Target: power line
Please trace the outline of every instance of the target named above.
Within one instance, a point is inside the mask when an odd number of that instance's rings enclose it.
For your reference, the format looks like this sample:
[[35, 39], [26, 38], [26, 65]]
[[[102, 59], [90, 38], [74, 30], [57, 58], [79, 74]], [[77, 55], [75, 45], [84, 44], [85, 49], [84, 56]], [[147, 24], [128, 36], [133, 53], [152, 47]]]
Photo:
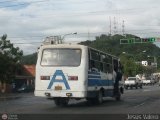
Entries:
[[15, 44], [38, 44], [43, 42], [32, 42], [28, 43], [24, 42], [20, 42], [18, 43], [12, 43]]
[[9, 35], [9, 38], [30, 38], [28, 39], [33, 38], [37, 38], [44, 37], [46, 36], [40, 36], [36, 35], [38, 36], [28, 36], [30, 37], [26, 36], [19, 36], [21, 37], [16, 36], [12, 36], [10, 37]]
[[[45, 38], [47, 36], [54, 36], [52, 35], [36, 35], [38, 36], [34, 35], [36, 36], [8, 36], [9, 40], [11, 38], [16, 38], [14, 39], [19, 38], [23, 38], [21, 39], [29, 38], [27, 39], [34, 38]], [[125, 30], [125, 33], [130, 32], [134, 32], [135, 34], [137, 32], [136, 31], [140, 31], [151, 30], [149, 29], [143, 29], [141, 30]], [[89, 34], [92, 35], [105, 34], [107, 33], [105, 32], [90, 32]], [[84, 33], [79, 33], [75, 36], [88, 36], [88, 33], [88, 32]], [[145, 34], [146, 33], [160, 33], [160, 32], [152, 31], [154, 32], [148, 31], [149, 32], [145, 31], [147, 32], [141, 32]], [[53, 35], [56, 36], [61, 36], [59, 35]], [[122, 31], [118, 31], [116, 32], [120, 32]], [[141, 33], [140, 34], [142, 33], [138, 32], [137, 33]], [[155, 30], [154, 28], [153, 30]]]
[[[142, 33], [138, 32], [130, 32], [131, 34], [160, 34], [160, 32], [140, 32]], [[129, 33], [129, 32], [128, 32], [128, 33]]]
[[46, 0], [42, 0], [44, 1], [37, 1], [31, 2], [21, 3], [13, 5], [4, 6], [0, 7], [1, 8], [16, 7], [17, 6], [29, 5], [35, 3], [46, 2]]
[[[47, 35], [39, 36], [41, 35], [37, 36], [39, 35], [35, 36], [28, 36], [30, 37], [26, 36], [8, 36], [9, 40], [11, 38], [16, 38], [14, 39], [19, 38], [23, 38], [21, 39], [29, 38], [27, 39], [34, 38], [45, 38], [47, 36], [54, 36], [52, 35]], [[86, 33], [79, 33], [75, 36], [88, 36], [88, 32]], [[95, 32], [93, 33], [89, 33], [93, 35], [96, 34], [106, 34], [106, 32]], [[62, 34], [60, 35], [53, 35], [56, 36], [62, 36]]]
[[[79, 16], [90, 15], [94, 14], [95, 15], [106, 14], [106, 12], [117, 12], [117, 10], [106, 10], [107, 11], [94, 11], [79, 13], [75, 13], [68, 15], [64, 14], [66, 15], [62, 14], [64, 15], [57, 14], [59, 15], [47, 14], [49, 15], [34, 15], [38, 18], [39, 17], [53, 17], [51, 16], [56, 17], [54, 16], [64, 17]], [[42, 0], [44, 1], [39, 1], [31, 2], [23, 3], [15, 5], [12, 5], [1, 7], [0, 8], [11, 7], [15, 7], [16, 6], [30, 4], [40, 2], [46, 2], [46, 0]], [[121, 11], [128, 12], [126, 13], [131, 12], [135, 12], [132, 10], [147, 9], [145, 8], [132, 8], [128, 9], [120, 9], [118, 10], [119, 12]], [[157, 7], [146, 7], [151, 9], [152, 8], [156, 9], [155, 8]]]
[[[39, 38], [43, 39], [47, 36], [62, 36], [63, 34], [60, 35], [56, 34], [58, 35], [36, 35], [30, 36], [32, 35], [26, 36], [8, 36], [9, 39], [29, 39], [34, 38], [35, 40], [35, 38], [39, 39]], [[158, 33], [156, 34], [160, 33], [160, 32], [153, 31], [153, 32], [149, 30], [156, 30], [156, 29], [143, 29], [141, 30], [125, 30], [125, 34], [130, 33], [146, 34], [149, 33]], [[96, 36], [102, 34], [106, 34], [106, 32], [90, 32], [90, 34], [89, 32], [90, 36]], [[88, 32], [84, 33], [79, 33], [75, 36], [80, 37], [87, 37], [88, 36]], [[119, 33], [121, 33], [121, 31], [116, 31]], [[146, 31], [144, 32], [139, 32], [141, 31]], [[158, 30], [160, 29], [157, 29], [157, 31]]]
[[[33, 44], [39, 44], [43, 42], [44, 41], [40, 42], [27, 42], [29, 43], [25, 42], [16, 42], [14, 43], [13, 41], [13, 44], [18, 44], [16, 45], [21, 44], [23, 44], [21, 45], [26, 44], [30, 44], [28, 45]], [[147, 33], [142, 33], [136, 32], [138, 33], [133, 33], [136, 34], [145, 34]], [[104, 34], [106, 34], [106, 32], [99, 32], [99, 33]], [[94, 35], [90, 35], [90, 37], [97, 37]], [[127, 32], [124, 34], [133, 34], [128, 32], [129, 33], [127, 33]], [[87, 35], [85, 36], [86, 38], [87, 41]], [[95, 34], [96, 33], [91, 33], [91, 34]], [[98, 32], [97, 31], [96, 35], [98, 33]], [[81, 33], [81, 34], [85, 34], [84, 33]], [[86, 34], [87, 34], [89, 33], [85, 33]], [[80, 37], [82, 37], [81, 35]], [[151, 33], [151, 32], [150, 31], [150, 33]], [[152, 31], [152, 33], [153, 33], [153, 32]], [[157, 34], [158, 34], [158, 33], [157, 32]], [[84, 37], [84, 36], [83, 35], [83, 37]], [[80, 42], [80, 41], [79, 40], [79, 42]]]
[[7, 1], [1, 1], [0, 4], [2, 3], [13, 2], [18, 1], [16, 0], [9, 0]]

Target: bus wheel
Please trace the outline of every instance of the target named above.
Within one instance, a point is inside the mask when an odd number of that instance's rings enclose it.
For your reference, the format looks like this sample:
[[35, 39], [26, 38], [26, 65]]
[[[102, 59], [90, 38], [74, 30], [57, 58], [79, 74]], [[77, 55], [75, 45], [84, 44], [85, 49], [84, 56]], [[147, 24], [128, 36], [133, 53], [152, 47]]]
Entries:
[[136, 85], [135, 88], [138, 89], [138, 85]]
[[124, 90], [121, 86], [120, 91], [120, 93], [123, 94], [124, 92]]
[[96, 99], [95, 97], [96, 103], [101, 104], [103, 101], [103, 94], [101, 89], [98, 93]]
[[120, 101], [121, 99], [121, 93], [120, 92], [116, 94], [115, 99], [116, 101]]
[[67, 106], [68, 105], [69, 99], [67, 98], [57, 98], [55, 99], [54, 100], [54, 101], [57, 107], [58, 106]]

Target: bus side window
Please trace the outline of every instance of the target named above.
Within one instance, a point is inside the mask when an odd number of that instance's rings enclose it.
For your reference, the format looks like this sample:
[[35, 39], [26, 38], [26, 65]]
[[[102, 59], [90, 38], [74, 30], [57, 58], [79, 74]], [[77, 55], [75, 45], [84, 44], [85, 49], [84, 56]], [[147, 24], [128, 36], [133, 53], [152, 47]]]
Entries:
[[100, 71], [101, 70], [101, 66], [99, 61], [95, 61], [95, 68], [98, 70], [96, 71]]
[[100, 53], [100, 70], [103, 72], [105, 72], [104, 68], [105, 70], [104, 66], [105, 68], [105, 63], [106, 55], [102, 53]]
[[100, 69], [103, 73], [104, 69], [103, 64], [105, 63], [100, 62]]
[[100, 59], [100, 57], [99, 52], [92, 50], [90, 50], [91, 57], [89, 57], [93, 60], [99, 61]]
[[89, 60], [90, 58], [89, 63], [90, 63], [89, 66], [90, 64], [89, 68], [92, 70], [97, 72], [100, 71], [100, 64], [99, 59], [100, 61], [100, 56], [99, 52], [94, 50], [90, 49], [90, 53], [89, 56], [90, 54]]
[[98, 72], [98, 70], [95, 65], [95, 61], [94, 60], [90, 60], [90, 68], [92, 72]]
[[110, 64], [106, 64], [104, 65], [105, 67], [105, 72], [108, 73], [112, 73], [112, 65]]
[[95, 68], [95, 61], [94, 60], [90, 60], [91, 68]]

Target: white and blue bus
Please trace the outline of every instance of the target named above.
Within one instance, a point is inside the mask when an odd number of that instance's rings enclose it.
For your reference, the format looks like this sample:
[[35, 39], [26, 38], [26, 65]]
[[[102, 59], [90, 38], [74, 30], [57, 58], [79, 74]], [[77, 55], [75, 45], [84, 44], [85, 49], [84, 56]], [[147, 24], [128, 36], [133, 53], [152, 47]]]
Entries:
[[114, 70], [114, 66], [118, 67], [120, 63], [119, 58], [114, 56], [92, 48], [87, 46], [76, 44], [78, 45], [66, 44], [51, 44], [49, 45], [43, 45], [39, 48], [38, 53], [38, 57], [36, 67], [35, 94], [35, 96], [39, 96], [54, 100], [57, 106], [62, 105], [67, 105], [70, 99], [75, 99], [79, 100], [84, 98], [91, 102], [102, 103], [103, 101], [103, 97], [113, 97], [119, 100], [121, 96], [123, 89], [123, 85], [119, 84], [118, 90], [115, 94], [114, 90], [114, 86], [116, 78], [116, 73]]

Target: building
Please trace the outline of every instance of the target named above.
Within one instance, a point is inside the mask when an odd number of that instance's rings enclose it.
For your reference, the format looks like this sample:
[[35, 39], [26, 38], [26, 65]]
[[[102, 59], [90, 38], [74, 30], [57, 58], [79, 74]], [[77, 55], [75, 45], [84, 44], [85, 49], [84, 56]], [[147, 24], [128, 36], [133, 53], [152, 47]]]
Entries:
[[15, 75], [16, 73], [15, 78], [16, 79], [13, 79], [11, 84], [9, 84], [3, 83], [3, 85], [0, 81], [0, 93], [5, 93], [14, 92], [18, 90], [20, 88], [25, 85], [25, 86], [29, 86], [32, 90], [34, 89], [35, 75], [35, 65], [22, 65], [19, 67], [15, 69], [17, 69]]
[[17, 71], [15, 79], [13, 81], [13, 87], [16, 89], [18, 89], [24, 85], [29, 86], [30, 86], [34, 87], [35, 75], [35, 65], [22, 65], [22, 67], [18, 70]]

